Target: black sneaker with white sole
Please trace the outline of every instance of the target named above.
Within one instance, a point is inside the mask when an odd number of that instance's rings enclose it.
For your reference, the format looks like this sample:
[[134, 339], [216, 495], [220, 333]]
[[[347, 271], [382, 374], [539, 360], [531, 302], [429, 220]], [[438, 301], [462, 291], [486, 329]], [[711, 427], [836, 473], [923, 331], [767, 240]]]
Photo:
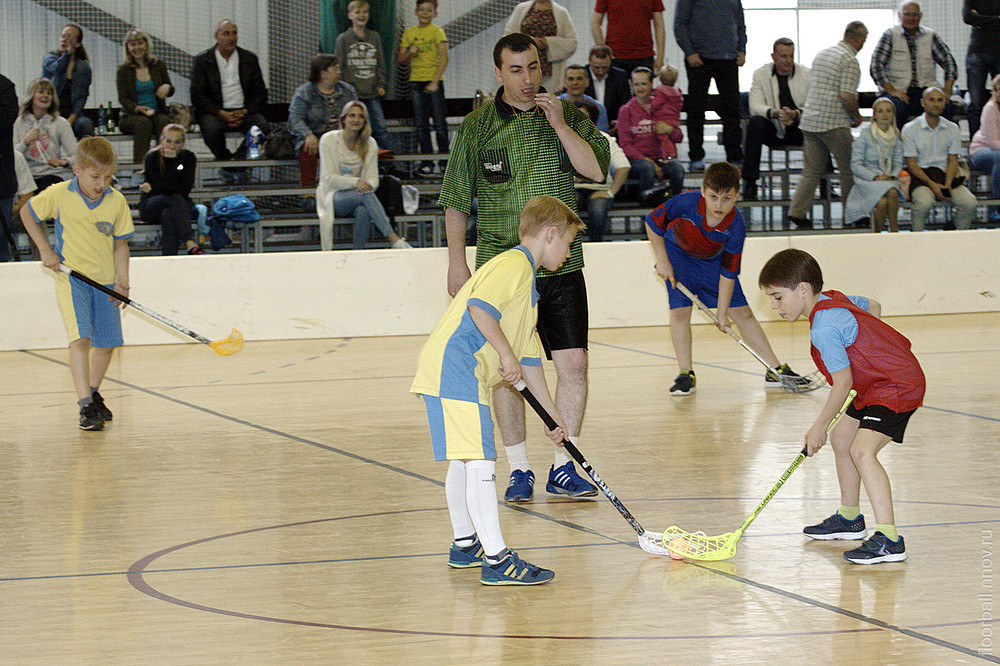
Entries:
[[859, 547], [844, 553], [845, 560], [855, 564], [874, 564], [886, 562], [900, 562], [907, 559], [903, 537], [901, 535], [895, 542], [879, 531], [876, 531], [871, 538], [867, 540]]
[[696, 378], [693, 370], [684, 370], [675, 379], [675, 381], [669, 391], [672, 396], [684, 396], [692, 394], [696, 391]]
[[113, 415], [110, 409], [106, 405], [103, 398], [99, 392], [95, 390], [91, 395], [93, 403], [96, 406], [98, 415], [105, 422], [113, 421]]
[[86, 431], [98, 431], [104, 429], [104, 420], [100, 417], [97, 406], [92, 402], [80, 408], [79, 424], [79, 428]]
[[813, 539], [824, 540], [860, 540], [866, 537], [866, 530], [864, 516], [859, 514], [855, 520], [847, 520], [838, 512], [825, 519], [819, 524], [805, 527], [803, 531], [805, 535]]

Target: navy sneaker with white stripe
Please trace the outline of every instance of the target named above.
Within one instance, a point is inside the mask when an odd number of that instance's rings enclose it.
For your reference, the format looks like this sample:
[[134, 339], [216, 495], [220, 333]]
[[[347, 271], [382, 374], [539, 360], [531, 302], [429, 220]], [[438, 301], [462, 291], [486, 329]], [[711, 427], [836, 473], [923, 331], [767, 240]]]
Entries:
[[535, 477], [531, 470], [513, 470], [511, 473], [509, 483], [505, 493], [504, 500], [508, 502], [528, 502], [532, 500]]
[[876, 531], [871, 538], [867, 540], [859, 547], [844, 553], [845, 560], [855, 564], [873, 564], [885, 562], [899, 562], [907, 559], [903, 537], [901, 535], [895, 542], [879, 531]]
[[813, 539], [826, 540], [860, 540], [866, 538], [866, 529], [864, 515], [859, 515], [855, 520], [847, 520], [838, 512], [825, 519], [819, 524], [805, 527], [803, 531], [805, 535]]
[[567, 496], [573, 498], [582, 498], [593, 497], [598, 494], [595, 486], [585, 480], [578, 474], [571, 460], [558, 468], [550, 467], [546, 491], [551, 494]]

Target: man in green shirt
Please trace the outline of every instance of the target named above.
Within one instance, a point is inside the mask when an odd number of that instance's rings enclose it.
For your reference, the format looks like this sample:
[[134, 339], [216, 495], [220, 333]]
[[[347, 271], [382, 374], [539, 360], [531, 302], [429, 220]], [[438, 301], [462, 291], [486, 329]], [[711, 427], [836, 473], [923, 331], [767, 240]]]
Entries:
[[[500, 38], [494, 49], [495, 74], [501, 86], [493, 100], [466, 117], [456, 135], [447, 166], [439, 202], [445, 210], [449, 254], [448, 291], [453, 296], [471, 275], [465, 256], [465, 236], [473, 199], [478, 198], [476, 268], [496, 255], [517, 245], [519, 215], [528, 198], [552, 194], [576, 211], [574, 174], [602, 183], [606, 176], [610, 158], [609, 144], [586, 115], [567, 102], [540, 88], [541, 70], [536, 46], [531, 38], [518, 32]], [[555, 398], [557, 410], [566, 420], [571, 442], [577, 443], [587, 398], [587, 347], [588, 315], [581, 240], [578, 236], [564, 265], [554, 273], [542, 269], [537, 273], [538, 332], [558, 374]], [[512, 472], [505, 499], [509, 501], [530, 501], [534, 480], [525, 449], [524, 406], [518, 393], [505, 383], [494, 394], [497, 417]], [[598, 490], [579, 476], [570, 457], [558, 446], [546, 488], [548, 492], [571, 497], [594, 497]]]

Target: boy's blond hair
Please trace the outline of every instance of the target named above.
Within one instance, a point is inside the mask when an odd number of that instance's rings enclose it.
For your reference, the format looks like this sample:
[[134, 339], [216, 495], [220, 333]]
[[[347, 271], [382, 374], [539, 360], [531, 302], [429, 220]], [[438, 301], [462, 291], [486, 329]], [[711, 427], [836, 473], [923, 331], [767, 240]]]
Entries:
[[354, 11], [362, 7], [370, 8], [369, 2], [366, 0], [351, 0], [347, 6], [347, 11], [350, 12]]
[[74, 158], [74, 166], [82, 168], [94, 168], [109, 174], [116, 170], [118, 162], [117, 155], [110, 142], [102, 137], [91, 136], [84, 138], [78, 143]]
[[544, 229], [551, 226], [556, 228], [560, 235], [571, 228], [580, 233], [585, 227], [585, 223], [564, 202], [553, 196], [544, 195], [534, 197], [528, 200], [521, 212], [518, 232], [520, 239], [541, 234]]
[[670, 86], [674, 86], [677, 80], [679, 74], [676, 68], [668, 64], [666, 64], [659, 69], [658, 76], [660, 81], [663, 85]]

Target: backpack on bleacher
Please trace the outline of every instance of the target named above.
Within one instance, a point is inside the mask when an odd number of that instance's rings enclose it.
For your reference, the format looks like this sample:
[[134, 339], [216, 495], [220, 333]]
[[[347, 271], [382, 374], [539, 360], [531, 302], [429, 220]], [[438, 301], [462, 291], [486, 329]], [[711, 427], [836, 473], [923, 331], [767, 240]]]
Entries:
[[288, 128], [280, 127], [271, 131], [267, 136], [264, 142], [264, 150], [265, 156], [269, 159], [293, 159], [296, 157], [294, 136]]
[[240, 194], [235, 194], [222, 197], [215, 201], [213, 205], [213, 216], [219, 218], [239, 223], [254, 222], [260, 220], [260, 215], [256, 210], [253, 202], [244, 195]]

